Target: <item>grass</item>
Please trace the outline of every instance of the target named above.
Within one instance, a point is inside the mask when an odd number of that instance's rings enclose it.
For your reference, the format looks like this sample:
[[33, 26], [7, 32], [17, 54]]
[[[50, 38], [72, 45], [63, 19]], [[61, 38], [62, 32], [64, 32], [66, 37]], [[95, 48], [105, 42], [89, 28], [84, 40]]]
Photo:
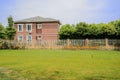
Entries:
[[120, 52], [118, 51], [114, 51], [96, 50], [0, 50], [0, 80], [120, 80]]

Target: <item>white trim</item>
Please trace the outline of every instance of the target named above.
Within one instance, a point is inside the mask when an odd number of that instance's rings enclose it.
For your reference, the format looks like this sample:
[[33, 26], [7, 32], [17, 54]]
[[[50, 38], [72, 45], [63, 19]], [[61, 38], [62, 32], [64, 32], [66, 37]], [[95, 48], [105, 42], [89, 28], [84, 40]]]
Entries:
[[22, 41], [21, 42], [24, 42], [23, 41], [23, 35], [19, 35], [18, 36], [18, 43], [19, 41], [20, 43], [19, 38], [21, 36], [22, 36]]
[[26, 35], [26, 40], [28, 43], [28, 36], [31, 36], [31, 41], [29, 42], [32, 42], [32, 35]]
[[[37, 40], [42, 40], [42, 36], [38, 35], [40, 36], [37, 36]], [[39, 37], [40, 37], [40, 38], [39, 39]]]
[[[32, 24], [26, 24], [26, 31], [29, 32], [32, 32]], [[28, 30], [28, 25], [31, 25], [31, 30], [29, 31]]]
[[37, 24], [37, 29], [42, 29], [42, 24]]
[[[23, 32], [23, 26], [25, 24], [17, 24], [18, 32]], [[21, 25], [22, 27], [22, 31], [19, 31], [19, 25]]]

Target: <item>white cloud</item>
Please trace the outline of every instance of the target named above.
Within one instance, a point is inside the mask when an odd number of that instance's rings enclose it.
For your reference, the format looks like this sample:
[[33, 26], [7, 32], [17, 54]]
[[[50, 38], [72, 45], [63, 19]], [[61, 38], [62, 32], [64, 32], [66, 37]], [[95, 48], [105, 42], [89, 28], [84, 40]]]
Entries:
[[85, 21], [89, 22], [91, 21], [90, 18], [97, 19], [95, 18], [99, 16], [101, 17], [100, 11], [102, 11], [105, 7], [106, 9], [107, 1], [108, 0], [19, 0], [15, 10], [13, 13], [15, 18], [17, 19], [21, 19], [29, 17], [37, 16], [48, 17], [59, 19], [63, 22], [61, 23], [75, 23], [81, 21]]

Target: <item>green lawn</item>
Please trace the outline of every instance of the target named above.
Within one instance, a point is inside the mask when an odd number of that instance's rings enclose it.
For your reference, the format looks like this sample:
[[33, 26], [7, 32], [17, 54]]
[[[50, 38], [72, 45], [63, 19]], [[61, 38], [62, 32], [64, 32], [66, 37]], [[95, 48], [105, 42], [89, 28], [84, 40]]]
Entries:
[[118, 51], [114, 51], [96, 50], [0, 50], [0, 80], [120, 80], [120, 52]]

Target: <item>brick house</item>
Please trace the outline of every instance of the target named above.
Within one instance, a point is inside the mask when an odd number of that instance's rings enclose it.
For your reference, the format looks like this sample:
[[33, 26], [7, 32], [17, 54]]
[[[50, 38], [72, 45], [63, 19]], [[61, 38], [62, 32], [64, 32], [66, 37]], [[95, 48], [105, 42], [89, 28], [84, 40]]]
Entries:
[[60, 25], [60, 21], [55, 19], [49, 18], [45, 18], [37, 16], [38, 17], [34, 17], [21, 20], [17, 21], [14, 22], [14, 26], [16, 30], [16, 34], [14, 38], [15, 41], [20, 42], [31, 42], [38, 41], [53, 40], [57, 40], [58, 38], [58, 30]]

